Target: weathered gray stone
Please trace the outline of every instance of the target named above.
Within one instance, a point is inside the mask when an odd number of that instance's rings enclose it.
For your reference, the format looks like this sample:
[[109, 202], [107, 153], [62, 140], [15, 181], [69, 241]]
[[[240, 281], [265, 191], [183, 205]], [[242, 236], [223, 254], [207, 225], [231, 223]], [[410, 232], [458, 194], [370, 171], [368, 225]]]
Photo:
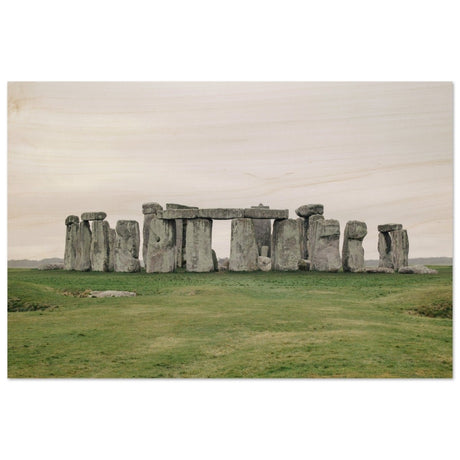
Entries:
[[381, 273], [390, 274], [394, 273], [394, 270], [392, 268], [380, 267], [367, 267], [363, 270], [367, 273]]
[[117, 272], [136, 272], [140, 271], [139, 251], [140, 245], [140, 232], [138, 222], [133, 220], [118, 220], [116, 226], [116, 241], [115, 246], [114, 269]]
[[258, 268], [262, 271], [266, 271], [264, 272], [271, 271], [272, 266], [271, 265], [271, 258], [263, 256], [258, 256], [257, 262]]
[[313, 215], [323, 215], [324, 211], [324, 206], [321, 204], [309, 204], [301, 206], [295, 210], [296, 214], [300, 217], [307, 218]]
[[216, 208], [212, 209], [198, 209], [197, 214], [197, 218], [204, 218], [216, 220], [227, 220], [236, 218], [240, 218], [244, 217], [244, 210], [236, 208]]
[[312, 232], [314, 236], [311, 246], [311, 252], [310, 256], [311, 264], [310, 270], [314, 271], [321, 271], [336, 272], [340, 269], [341, 265], [339, 246], [340, 230], [340, 225], [338, 221], [333, 219], [328, 219], [326, 220], [315, 220], [312, 226], [313, 226]]
[[79, 224], [79, 217], [75, 215], [69, 215], [65, 220], [65, 225], [75, 224]]
[[168, 220], [173, 219], [194, 219], [198, 217], [198, 209], [169, 209], [162, 211], [160, 215], [159, 213], [157, 216]]
[[142, 206], [142, 211], [144, 215], [153, 214], [157, 214], [158, 212], [163, 210], [163, 207], [158, 203], [154, 202], [150, 202], [148, 203], [144, 203]]
[[[259, 253], [262, 256], [266, 257], [270, 257], [271, 233], [271, 226], [272, 228], [271, 220], [267, 219], [253, 219], [255, 235]], [[269, 209], [269, 206], [264, 206], [262, 203], [257, 206], [251, 206], [251, 209]], [[263, 247], [267, 247], [267, 253], [262, 253]]]
[[104, 212], [86, 212], [81, 215], [81, 220], [84, 221], [91, 221], [104, 220], [107, 216], [108, 215]]
[[364, 249], [362, 245], [362, 242], [367, 233], [367, 227], [366, 223], [358, 221], [349, 221], [346, 225], [344, 233], [344, 237], [342, 253], [342, 262], [343, 270], [347, 272], [362, 272], [364, 269]]
[[151, 203], [146, 203], [142, 205], [143, 215], [144, 213], [143, 233], [142, 258], [145, 266], [147, 255], [147, 249], [149, 238], [149, 231], [151, 222], [154, 217], [161, 213], [163, 209], [161, 205], [155, 202], [149, 202]]
[[281, 210], [262, 208], [259, 207], [255, 208], [244, 208], [244, 218], [263, 219], [287, 219], [289, 216], [289, 210], [285, 209], [286, 210]]
[[92, 225], [92, 232], [90, 256], [91, 264], [91, 270], [96, 271], [107, 272], [109, 265], [109, 224], [107, 221], [99, 220], [93, 220]]
[[379, 232], [378, 246], [379, 256], [379, 267], [391, 268], [397, 271], [402, 267], [408, 265], [409, 242], [407, 232], [406, 230], [400, 229], [386, 232]]
[[212, 251], [212, 255], [213, 265], [214, 271], [218, 271], [219, 268], [217, 256], [215, 251], [213, 249]]
[[94, 298], [118, 297], [127, 297], [136, 296], [136, 292], [125, 291], [108, 290], [104, 291], [92, 291], [89, 293], [89, 297]]
[[398, 272], [402, 274], [438, 274], [438, 271], [427, 267], [422, 265], [412, 265], [410, 266], [404, 266], [399, 269]]
[[[186, 229], [187, 221], [186, 219], [175, 219], [176, 227], [176, 263], [177, 267], [184, 267], [185, 263]], [[166, 203], [166, 210], [175, 209], [198, 209], [197, 207], [189, 206], [180, 204], [172, 203]]]
[[179, 204], [173, 203], [167, 203], [166, 205], [166, 209], [200, 209], [197, 207], [191, 206]]
[[254, 271], [258, 269], [257, 261], [259, 254], [255, 236], [254, 225], [252, 219], [246, 218], [237, 218], [232, 220], [231, 229], [231, 243], [229, 269], [231, 271]]
[[145, 261], [145, 268], [147, 273], [162, 273], [175, 271], [176, 265], [176, 240], [175, 221], [162, 219], [155, 216], [150, 222], [149, 235], [147, 254]]
[[307, 221], [303, 218], [298, 217], [297, 220], [299, 225], [300, 233], [300, 246], [301, 258], [306, 259], [308, 255], [307, 243], [308, 221]]
[[319, 220], [323, 221], [324, 217], [321, 215], [312, 215], [305, 219], [305, 230], [307, 242], [306, 243], [306, 250], [304, 256], [305, 259], [310, 259], [311, 255], [311, 246], [315, 240], [316, 236], [314, 232], [316, 230], [316, 226], [314, 226], [314, 223]]
[[260, 251], [260, 255], [263, 257], [269, 257], [269, 246], [262, 246]]
[[388, 232], [398, 230], [402, 230], [402, 224], [398, 224], [390, 223], [391, 224], [386, 224], [378, 225], [378, 231], [381, 232]]
[[304, 271], [309, 271], [310, 269], [310, 265], [311, 265], [310, 261], [305, 259], [301, 259], [298, 264], [299, 270]]
[[212, 220], [204, 219], [192, 219], [187, 222], [186, 239], [186, 270], [190, 272], [208, 272], [213, 271], [214, 267], [212, 256], [212, 248], [211, 244], [212, 238]]
[[90, 225], [88, 221], [81, 221], [79, 227], [78, 238], [79, 242], [77, 246], [76, 265], [76, 270], [81, 271], [91, 271], [91, 245], [92, 235]]
[[302, 232], [299, 223], [296, 219], [285, 219], [281, 220], [275, 220], [273, 227], [272, 248], [271, 247], [272, 270], [279, 271], [294, 271], [298, 270], [298, 263], [301, 258], [301, 245], [300, 240]]
[[66, 236], [65, 243], [64, 264], [63, 266], [65, 270], [75, 270], [77, 266], [77, 257], [79, 242], [79, 220], [77, 216], [68, 216], [65, 221], [66, 223]]
[[115, 270], [114, 266], [115, 262], [115, 256], [116, 238], [117, 234], [115, 229], [109, 228], [109, 253], [108, 270], [109, 272], [113, 272]]

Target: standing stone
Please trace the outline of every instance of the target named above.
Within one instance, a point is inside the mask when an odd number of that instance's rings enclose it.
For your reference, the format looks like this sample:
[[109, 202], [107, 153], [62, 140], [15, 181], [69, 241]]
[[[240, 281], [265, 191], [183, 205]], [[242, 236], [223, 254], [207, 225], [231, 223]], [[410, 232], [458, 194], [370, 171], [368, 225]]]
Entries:
[[263, 257], [268, 257], [269, 251], [269, 246], [262, 246], [260, 251], [260, 255]]
[[341, 265], [339, 245], [340, 233], [340, 225], [338, 221], [333, 219], [319, 219], [314, 221], [312, 231], [312, 235], [314, 239], [311, 244], [311, 265], [310, 270], [315, 271], [321, 271], [336, 272], [340, 269]]
[[157, 213], [162, 211], [163, 207], [159, 204], [155, 202], [150, 202], [142, 205], [142, 211], [144, 215], [143, 230], [143, 237], [142, 258], [146, 267], [147, 251], [148, 244], [149, 238], [149, 234], [150, 224], [152, 220], [157, 214]]
[[107, 272], [109, 265], [109, 222], [102, 220], [94, 220], [92, 223], [92, 235], [90, 252], [91, 270], [94, 271]]
[[[308, 218], [308, 225], [304, 228], [306, 228], [307, 236], [307, 248], [306, 253], [310, 255], [311, 256], [313, 249], [312, 250], [315, 240], [316, 242], [316, 232], [317, 226], [314, 224], [318, 221], [324, 221], [324, 217], [321, 215], [313, 215]], [[310, 259], [305, 259], [308, 260]]]
[[109, 272], [113, 272], [115, 270], [114, 266], [115, 260], [115, 252], [116, 238], [117, 234], [115, 229], [109, 228], [109, 255], [108, 270]]
[[79, 229], [79, 242], [77, 247], [76, 266], [76, 270], [81, 271], [91, 271], [91, 251], [92, 233], [90, 227], [89, 221], [81, 221]]
[[238, 218], [232, 219], [231, 230], [231, 243], [229, 269], [231, 271], [256, 271], [258, 268], [258, 261], [259, 251], [257, 245], [253, 219], [248, 218]]
[[189, 272], [208, 272], [213, 271], [214, 267], [212, 256], [212, 220], [204, 219], [191, 219], [187, 221], [186, 238], [186, 270]]
[[[254, 217], [253, 221], [256, 241], [257, 242], [258, 250], [259, 255], [263, 256], [268, 257], [270, 256], [271, 234], [271, 228], [272, 224], [270, 219], [255, 219]], [[269, 209], [269, 206], [264, 206], [262, 203], [257, 206], [251, 206], [251, 209]], [[268, 252], [266, 255], [262, 254], [262, 247], [268, 247]]]
[[140, 232], [138, 222], [133, 220], [119, 220], [116, 225], [116, 241], [115, 246], [114, 269], [117, 272], [136, 272], [140, 271], [139, 253], [140, 243]]
[[407, 231], [403, 229], [401, 224], [385, 224], [378, 226], [379, 234], [378, 244], [379, 258], [379, 267], [387, 268], [391, 268], [397, 271], [401, 268], [408, 265], [408, 260], [409, 244]]
[[324, 206], [321, 204], [308, 204], [299, 207], [295, 211], [298, 216], [304, 220], [304, 229], [302, 249], [302, 258], [307, 259], [310, 257], [308, 235], [309, 237], [309, 228], [311, 224], [315, 219], [314, 216], [322, 216], [324, 212]]
[[218, 271], [219, 267], [218, 265], [218, 261], [216, 253], [213, 249], [212, 251], [212, 255], [213, 265], [214, 271]]
[[155, 216], [151, 219], [148, 233], [149, 237], [146, 257], [145, 262], [145, 268], [147, 273], [160, 273], [173, 272], [176, 267], [176, 241], [175, 220], [165, 220]]
[[68, 216], [65, 221], [66, 229], [65, 251], [64, 258], [64, 270], [75, 270], [76, 268], [77, 255], [79, 242], [79, 220], [78, 216]]
[[[176, 225], [176, 259], [177, 267], [183, 267], [185, 263], [186, 232], [187, 219], [175, 219]], [[184, 209], [198, 209], [197, 207], [193, 207], [174, 203], [166, 203], [166, 210], [175, 209], [183, 210]]]
[[362, 241], [367, 234], [367, 227], [366, 223], [358, 221], [349, 221], [346, 225], [344, 233], [344, 237], [342, 253], [342, 261], [343, 271], [350, 272], [360, 272], [364, 271], [365, 262], [364, 261], [364, 249], [362, 245]]
[[299, 223], [296, 219], [285, 219], [281, 220], [275, 220], [273, 227], [272, 245], [271, 252], [272, 256], [271, 258], [272, 270], [279, 271], [293, 271], [298, 270], [298, 263], [301, 258], [301, 229]]

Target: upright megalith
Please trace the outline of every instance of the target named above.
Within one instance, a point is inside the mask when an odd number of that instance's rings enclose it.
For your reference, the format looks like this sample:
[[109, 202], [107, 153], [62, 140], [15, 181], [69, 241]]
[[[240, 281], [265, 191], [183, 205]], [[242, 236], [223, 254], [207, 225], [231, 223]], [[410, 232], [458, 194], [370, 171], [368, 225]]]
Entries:
[[190, 272], [208, 272], [213, 271], [214, 267], [212, 256], [212, 220], [206, 219], [200, 219], [191, 219], [187, 222], [186, 237], [186, 270]]
[[79, 242], [79, 216], [70, 215], [65, 219], [66, 231], [65, 247], [64, 260], [64, 270], [75, 270], [76, 268], [77, 255]]
[[339, 245], [340, 233], [340, 225], [338, 221], [333, 219], [315, 219], [312, 224], [311, 234], [313, 239], [310, 244], [310, 251], [311, 249], [310, 259], [311, 263], [310, 270], [315, 271], [321, 271], [336, 272], [340, 269], [341, 265]]
[[272, 270], [279, 271], [291, 271], [298, 270], [298, 263], [301, 258], [301, 241], [300, 241], [302, 233], [301, 223], [295, 219], [274, 220], [271, 253], [271, 260]]
[[174, 220], [165, 220], [155, 216], [151, 219], [148, 233], [149, 237], [148, 241], [146, 257], [144, 261], [145, 267], [147, 273], [160, 273], [173, 272], [176, 267], [176, 233]]
[[[270, 248], [271, 240], [271, 220], [267, 219], [261, 219], [253, 218], [254, 231], [258, 249], [259, 255], [267, 257], [270, 256], [270, 251], [266, 254], [262, 254], [262, 248], [265, 246]], [[269, 209], [269, 206], [264, 206], [262, 203], [257, 206], [252, 206], [251, 209]]]
[[91, 271], [91, 250], [92, 234], [89, 221], [84, 220], [79, 224], [78, 239], [77, 251], [76, 260], [76, 271]]
[[253, 219], [247, 218], [238, 218], [232, 219], [231, 230], [231, 242], [229, 266], [229, 271], [256, 271], [258, 268], [258, 260], [259, 252], [256, 240], [256, 237]]
[[147, 248], [149, 239], [149, 234], [150, 224], [152, 220], [157, 214], [163, 210], [163, 207], [159, 204], [155, 202], [150, 202], [142, 204], [142, 211], [144, 215], [143, 230], [143, 236], [142, 257], [146, 267], [147, 252]]
[[322, 216], [324, 212], [324, 206], [321, 204], [306, 204], [308, 205], [303, 205], [296, 209], [295, 211], [298, 216], [304, 220], [304, 228], [302, 250], [302, 258], [307, 260], [310, 256], [309, 251], [309, 244], [308, 237], [309, 233], [310, 221], [312, 222], [315, 220], [314, 216]]
[[114, 260], [114, 268], [116, 272], [136, 272], [140, 271], [139, 253], [140, 245], [140, 232], [138, 222], [133, 220], [118, 220], [116, 226], [116, 238]]
[[[176, 227], [176, 261], [177, 267], [183, 267], [185, 263], [186, 236], [187, 219], [175, 219]], [[175, 210], [193, 209], [197, 210], [199, 208], [195, 207], [173, 203], [166, 203], [166, 210], [177, 209]]]
[[[321, 215], [313, 215], [308, 218], [308, 226], [305, 227], [306, 235], [306, 252], [311, 258], [312, 251], [312, 247], [316, 239], [316, 231], [318, 227], [315, 224], [315, 222], [320, 221], [324, 221], [324, 217]], [[308, 258], [304, 260], [309, 260]]]
[[117, 234], [115, 229], [109, 228], [109, 254], [108, 271], [111, 272], [115, 270], [114, 263], [115, 265], [115, 252], [116, 238]]
[[349, 221], [346, 225], [344, 233], [344, 238], [342, 252], [342, 263], [343, 271], [350, 272], [360, 272], [364, 271], [365, 262], [364, 261], [364, 249], [362, 245], [362, 241], [367, 234], [367, 227], [366, 223], [358, 221]]
[[408, 260], [409, 244], [407, 230], [403, 229], [401, 224], [386, 224], [378, 226], [379, 236], [378, 242], [379, 260], [379, 267], [394, 269], [397, 272], [400, 268], [408, 265]]
[[93, 220], [91, 232], [92, 233], [90, 253], [91, 267], [91, 271], [96, 271], [107, 272], [109, 268], [109, 254], [110, 250], [109, 241], [109, 222], [102, 220]]

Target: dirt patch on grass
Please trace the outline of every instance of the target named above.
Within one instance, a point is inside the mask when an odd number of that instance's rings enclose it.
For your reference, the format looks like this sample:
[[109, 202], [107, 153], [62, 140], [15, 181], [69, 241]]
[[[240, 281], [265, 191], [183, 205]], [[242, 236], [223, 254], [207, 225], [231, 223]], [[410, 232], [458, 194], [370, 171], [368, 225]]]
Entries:
[[17, 297], [8, 298], [8, 312], [18, 312], [41, 311], [53, 311], [57, 310], [60, 306], [43, 303], [25, 301]]
[[67, 290], [63, 290], [62, 293], [63, 295], [68, 296], [80, 298], [89, 297], [91, 290], [89, 289], [84, 290], [78, 289], [65, 289]]
[[428, 317], [433, 318], [445, 318], [452, 319], [453, 315], [453, 307], [451, 299], [437, 299], [428, 303], [415, 307], [409, 311], [409, 313], [415, 315]]

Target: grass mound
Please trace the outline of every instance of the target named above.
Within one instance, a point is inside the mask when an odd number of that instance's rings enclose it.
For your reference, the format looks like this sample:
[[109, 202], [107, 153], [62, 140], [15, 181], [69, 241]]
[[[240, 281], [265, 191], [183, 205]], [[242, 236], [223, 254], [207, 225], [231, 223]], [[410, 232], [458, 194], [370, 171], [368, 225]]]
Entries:
[[19, 312], [42, 311], [53, 311], [59, 308], [57, 305], [53, 305], [45, 303], [32, 302], [28, 302], [21, 299], [17, 297], [8, 298], [8, 312]]
[[432, 318], [447, 318], [452, 319], [453, 315], [453, 308], [451, 299], [438, 299], [432, 302], [417, 307], [412, 310], [411, 313], [421, 316]]

